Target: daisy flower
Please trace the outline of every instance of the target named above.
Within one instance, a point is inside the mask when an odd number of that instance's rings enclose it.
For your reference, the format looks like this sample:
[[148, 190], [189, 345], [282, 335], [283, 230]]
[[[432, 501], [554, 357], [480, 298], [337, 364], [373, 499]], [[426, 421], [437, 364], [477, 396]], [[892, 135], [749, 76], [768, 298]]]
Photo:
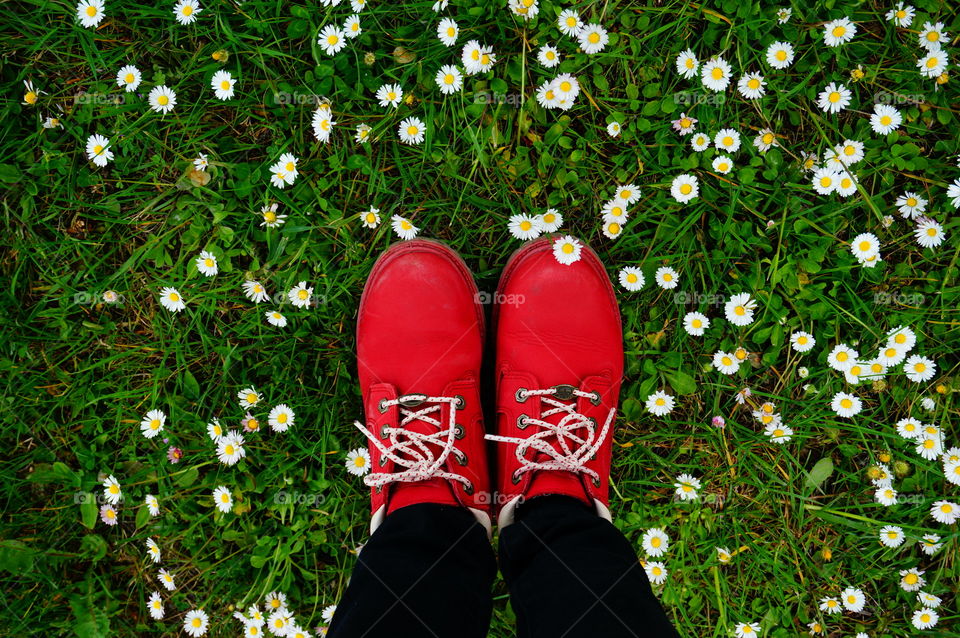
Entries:
[[619, 282], [623, 288], [629, 291], [636, 291], [642, 289], [645, 283], [645, 278], [641, 270], [635, 267], [624, 267], [619, 272]]
[[158, 500], [156, 496], [151, 494], [147, 494], [145, 498], [145, 503], [151, 516], [155, 516], [159, 515], [159, 504]]
[[699, 192], [698, 181], [697, 177], [690, 174], [681, 174], [674, 178], [671, 184], [671, 194], [676, 201], [680, 203], [686, 203], [697, 197]]
[[245, 457], [246, 453], [243, 447], [244, 441], [243, 435], [238, 432], [231, 432], [219, 438], [217, 442], [217, 456], [219, 461], [224, 464], [230, 466], [235, 464]]
[[621, 131], [621, 126], [619, 122], [612, 122], [607, 125], [607, 133], [612, 137], [618, 137]]
[[939, 619], [938, 613], [931, 608], [923, 607], [915, 611], [912, 617], [912, 623], [914, 627], [921, 630], [928, 629], [935, 627]]
[[698, 499], [699, 495], [697, 491], [701, 488], [701, 481], [689, 474], [684, 473], [677, 476], [675, 483], [673, 484], [675, 488], [675, 495], [682, 501]]
[[175, 288], [169, 287], [163, 287], [160, 292], [160, 302], [163, 307], [172, 312], [180, 312], [185, 309], [186, 305], [185, 302], [180, 294]]
[[560, 13], [557, 20], [557, 24], [559, 29], [564, 35], [576, 37], [583, 25], [577, 12], [572, 9], [566, 9]]
[[459, 35], [459, 27], [456, 21], [450, 18], [443, 18], [438, 25], [437, 36], [444, 45], [449, 47], [455, 45], [457, 39]]
[[901, 325], [891, 330], [887, 334], [887, 345], [903, 349], [905, 352], [910, 350], [916, 345], [916, 335], [914, 331], [908, 327], [905, 327]]
[[909, 439], [918, 439], [921, 435], [921, 424], [913, 418], [905, 418], [897, 422], [896, 427], [898, 434], [904, 438]]
[[117, 72], [116, 82], [119, 87], [123, 88], [127, 92], [134, 92], [139, 86], [142, 79], [141, 73], [134, 65], [125, 65]]
[[420, 229], [415, 226], [407, 219], [396, 214], [391, 217], [391, 223], [393, 231], [402, 239], [411, 239], [415, 238]]
[[277, 432], [283, 432], [288, 430], [295, 423], [295, 412], [285, 404], [280, 404], [271, 409], [268, 416], [268, 422], [271, 428]]
[[537, 237], [541, 234], [542, 230], [534, 217], [524, 214], [518, 214], [510, 217], [508, 221], [508, 229], [512, 236], [517, 239], [524, 240], [532, 239]]
[[364, 123], [360, 123], [356, 128], [355, 141], [358, 143], [363, 143], [369, 141], [369, 136], [372, 129], [370, 126]]
[[268, 594], [265, 600], [267, 610], [272, 612], [274, 611], [286, 609], [287, 598], [284, 593], [275, 591]]
[[741, 95], [748, 99], [759, 99], [765, 92], [765, 88], [766, 82], [760, 73], [751, 73], [742, 76], [738, 83], [737, 88]]
[[848, 107], [851, 102], [851, 92], [842, 84], [838, 84], [834, 82], [830, 82], [818, 96], [818, 105], [824, 112], [835, 114]]
[[702, 133], [697, 133], [691, 139], [691, 146], [695, 152], [701, 152], [709, 148], [711, 142], [709, 137]]
[[914, 231], [914, 233], [917, 243], [924, 248], [934, 248], [940, 245], [945, 239], [945, 233], [941, 224], [934, 220], [926, 217], [921, 217], [918, 221], [917, 226]]
[[732, 296], [725, 303], [724, 310], [726, 319], [736, 326], [745, 326], [751, 324], [754, 320], [753, 312], [756, 307], [756, 301], [751, 298], [749, 293], [739, 293]]
[[496, 57], [493, 53], [491, 47], [482, 46], [477, 40], [470, 40], [463, 48], [461, 54], [461, 59], [467, 75], [471, 75], [488, 71], [496, 61]]
[[625, 205], [632, 204], [640, 198], [640, 188], [633, 184], [629, 184], [627, 185], [618, 186], [615, 198], [623, 201]]
[[717, 351], [713, 356], [712, 364], [715, 369], [725, 375], [730, 375], [734, 374], [739, 370], [740, 364], [740, 360], [728, 353], [723, 351]]
[[161, 559], [161, 554], [159, 546], [153, 538], [148, 538], [146, 541], [146, 545], [148, 552], [148, 554], [154, 563], [159, 563]]
[[366, 448], [357, 448], [348, 452], [346, 456], [346, 468], [349, 473], [355, 476], [364, 476], [371, 470], [371, 462], [369, 452]]
[[441, 93], [449, 95], [459, 91], [462, 87], [462, 75], [456, 67], [451, 65], [443, 65], [438, 71], [435, 77], [436, 83], [440, 89]]
[[953, 524], [960, 515], [960, 505], [945, 500], [935, 501], [930, 510], [931, 517], [938, 522], [946, 524]]
[[641, 545], [645, 554], [654, 557], [658, 557], [665, 554], [669, 546], [670, 541], [668, 535], [660, 528], [651, 528], [642, 535]]
[[155, 591], [149, 597], [147, 604], [151, 617], [155, 620], [161, 620], [164, 616], [164, 609], [159, 592]]
[[915, 452], [923, 458], [927, 460], [933, 460], [938, 459], [941, 455], [943, 450], [942, 445], [942, 437], [939, 432], [933, 435], [927, 434], [923, 434], [919, 437], [918, 442], [915, 448]]
[[234, 88], [236, 81], [228, 71], [220, 70], [215, 73], [211, 79], [211, 86], [217, 98], [221, 100], [227, 100], [232, 98], [234, 94]]
[[195, 261], [196, 267], [200, 273], [208, 277], [215, 276], [218, 272], [218, 266], [216, 257], [210, 251], [202, 251]]
[[844, 608], [848, 611], [855, 613], [860, 613], [865, 606], [866, 600], [862, 590], [855, 588], [845, 588], [841, 593], [841, 598]]
[[333, 56], [340, 51], [346, 46], [346, 35], [342, 29], [337, 25], [333, 24], [329, 24], [320, 31], [317, 42], [326, 55]]
[[798, 331], [791, 334], [790, 340], [792, 348], [796, 351], [802, 353], [807, 352], [813, 348], [816, 342], [815, 337], [809, 333], [801, 331]]
[[570, 235], [566, 235], [555, 239], [553, 246], [553, 253], [556, 260], [563, 265], [569, 265], [581, 260], [582, 245], [580, 241]]
[[918, 602], [925, 607], [932, 608], [938, 608], [942, 602], [941, 598], [928, 592], [921, 591], [917, 593]]
[[[305, 281], [300, 281], [297, 285], [288, 291], [287, 296], [291, 304], [298, 308], [306, 308], [310, 306], [313, 292], [313, 288], [307, 286]], [[251, 407], [249, 406], [242, 406], [243, 407]]]
[[918, 35], [919, 45], [929, 50], [940, 49], [944, 43], [949, 40], [948, 34], [944, 30], [944, 25], [940, 22], [933, 24], [929, 22], [925, 22], [922, 27]]
[[894, 548], [898, 547], [903, 544], [905, 537], [902, 528], [897, 526], [889, 525], [881, 528], [879, 532], [879, 539], [882, 544], [887, 547]]
[[658, 391], [648, 396], [645, 405], [648, 411], [656, 416], [663, 416], [670, 413], [673, 409], [675, 402], [674, 397], [662, 391]]
[[936, 372], [936, 366], [935, 362], [928, 358], [918, 355], [912, 355], [904, 362], [904, 373], [909, 380], [918, 383], [922, 383], [931, 380]]
[[172, 111], [176, 104], [176, 93], [164, 85], [160, 85], [153, 88], [148, 95], [148, 102], [152, 110], [164, 114]]
[[834, 396], [831, 402], [831, 409], [839, 416], [845, 418], [850, 418], [860, 413], [862, 409], [862, 403], [860, 399], [854, 395], [842, 392], [837, 392]]
[[683, 325], [686, 332], [693, 336], [702, 336], [710, 325], [710, 320], [706, 316], [699, 312], [688, 312], [683, 319]]
[[898, 2], [896, 6], [885, 14], [885, 19], [892, 22], [899, 27], [909, 27], [913, 20], [915, 13], [914, 7], [907, 5], [905, 6], [903, 2]]
[[163, 586], [169, 591], [174, 591], [176, 588], [174, 579], [173, 575], [165, 569], [161, 568], [158, 573], [158, 579]]
[[777, 41], [768, 46], [765, 56], [768, 64], [773, 68], [780, 70], [788, 68], [792, 63], [795, 56], [795, 52], [793, 46], [787, 42]]
[[252, 387], [248, 387], [238, 392], [237, 395], [239, 401], [240, 407], [246, 409], [251, 407], [255, 407], [263, 400], [263, 396]]
[[343, 32], [347, 38], [356, 38], [362, 33], [362, 29], [360, 23], [359, 15], [350, 15], [345, 21], [343, 27]]
[[659, 267], [655, 273], [655, 281], [662, 289], [672, 289], [676, 288], [679, 282], [679, 274], [673, 269], [669, 267]]
[[906, 570], [900, 570], [899, 575], [901, 576], [900, 585], [903, 590], [908, 592], [917, 591], [921, 589], [925, 583], [925, 579], [921, 576], [926, 572], [914, 568]]
[[322, 609], [321, 613], [321, 617], [323, 621], [329, 624], [331, 622], [336, 610], [337, 605], [329, 605]]
[[644, 564], [645, 572], [650, 582], [657, 585], [663, 584], [666, 580], [667, 576], [667, 570], [663, 562], [656, 561], [649, 561]]
[[381, 218], [379, 214], [379, 208], [371, 207], [370, 209], [360, 214], [361, 221], [364, 227], [372, 229], [378, 227], [381, 222]]
[[93, 134], [88, 139], [86, 145], [86, 155], [96, 166], [105, 167], [109, 161], [112, 161], [114, 157], [112, 152], [109, 147], [110, 142], [108, 138], [98, 134]]
[[328, 104], [321, 104], [315, 111], [312, 118], [312, 129], [317, 140], [325, 143], [329, 142], [333, 127], [336, 123], [332, 118], [332, 110]]
[[212, 495], [217, 509], [222, 513], [227, 513], [231, 511], [233, 503], [232, 497], [230, 492], [225, 486], [219, 486], [213, 491]]
[[730, 84], [731, 70], [730, 65], [721, 57], [716, 57], [704, 63], [701, 69], [701, 79], [704, 86], [712, 91], [719, 92], [724, 90]]
[[720, 129], [714, 137], [713, 143], [717, 148], [734, 154], [741, 146], [741, 136], [735, 129]]
[[879, 239], [871, 233], [862, 233], [853, 238], [850, 245], [852, 254], [859, 260], [865, 259], [875, 255], [879, 252], [880, 248]]
[[199, 153], [197, 158], [193, 159], [193, 163], [195, 170], [200, 171], [204, 171], [209, 167], [209, 162], [206, 154]]
[[249, 300], [255, 303], [260, 303], [268, 300], [269, 296], [266, 292], [264, 287], [260, 282], [253, 280], [245, 280], [242, 285], [245, 294]]
[[771, 148], [780, 145], [777, 141], [775, 133], [770, 129], [760, 129], [758, 134], [754, 139], [753, 144], [758, 150], [759, 152], [764, 153]]
[[425, 135], [425, 125], [418, 117], [408, 117], [401, 122], [398, 128], [398, 134], [401, 142], [412, 145], [419, 144], [423, 142]]
[[765, 426], [764, 434], [770, 438], [771, 442], [778, 444], [788, 443], [793, 435], [793, 430], [789, 427], [781, 423], [775, 422], [771, 422]]
[[105, 6], [103, 0], [80, 0], [76, 6], [77, 17], [83, 27], [96, 27], [103, 19], [105, 15]]
[[778, 23], [783, 24], [789, 21], [789, 20], [792, 15], [792, 8], [788, 7], [778, 9], [777, 14], [776, 13]]
[[827, 46], [834, 47], [848, 43], [853, 38], [857, 31], [856, 25], [847, 18], [843, 18], [831, 21], [824, 24], [824, 41]]
[[550, 45], [542, 45], [538, 51], [537, 58], [539, 63], [546, 68], [555, 68], [560, 62], [560, 56], [556, 48]]
[[720, 155], [715, 157], [712, 163], [712, 168], [720, 174], [727, 174], [733, 169], [733, 162], [728, 156]]
[[115, 526], [118, 522], [118, 513], [116, 508], [112, 504], [106, 503], [101, 506], [99, 511], [101, 520], [108, 526]]
[[604, 207], [601, 210], [601, 216], [606, 219], [611, 219], [625, 222], [628, 218], [626, 201], [618, 198], [614, 198], [605, 203]]
[[218, 418], [213, 418], [211, 422], [207, 424], [207, 432], [212, 441], [216, 443], [223, 437], [225, 432]]
[[837, 344], [828, 355], [827, 362], [830, 367], [840, 372], [845, 372], [857, 361], [859, 354], [857, 351], [844, 344]]
[[881, 104], [876, 104], [870, 118], [871, 127], [874, 132], [881, 135], [885, 135], [899, 128], [902, 122], [902, 116], [899, 110], [892, 106]]
[[260, 224], [261, 227], [274, 228], [278, 227], [284, 223], [287, 218], [287, 215], [277, 213], [278, 206], [277, 202], [270, 205], [262, 207], [260, 213], [262, 220]]
[[716, 547], [718, 561], [722, 564], [729, 564], [732, 559], [732, 555], [729, 549], [725, 547]]
[[918, 60], [917, 66], [921, 75], [930, 78], [935, 78], [941, 75], [945, 70], [949, 62], [949, 58], [946, 52], [942, 49], [936, 48], [929, 51], [927, 55]]
[[191, 24], [196, 21], [198, 15], [202, 10], [197, 0], [179, 0], [173, 10], [174, 15], [178, 23], [182, 25]]
[[915, 218], [919, 216], [926, 210], [927, 200], [912, 192], [906, 191], [904, 194], [898, 197], [894, 204], [902, 216], [907, 219]]
[[841, 601], [834, 597], [825, 597], [820, 600], [819, 609], [829, 614], [837, 614], [842, 612], [843, 608]]
[[397, 107], [402, 99], [403, 95], [403, 91], [400, 84], [384, 84], [375, 93], [381, 107], [385, 107], [390, 106]]
[[537, 223], [543, 232], [556, 232], [563, 225], [563, 216], [554, 208], [549, 208], [543, 213], [535, 218]]
[[582, 26], [577, 34], [580, 47], [586, 54], [594, 54], [603, 50], [609, 41], [609, 36], [607, 31], [599, 24], [591, 23]]
[[112, 475], [111, 475], [103, 481], [104, 495], [106, 502], [112, 505], [118, 504], [122, 497], [121, 489], [118, 480]]
[[685, 112], [682, 112], [677, 120], [673, 120], [672, 123], [673, 128], [682, 136], [689, 134], [693, 132], [698, 121], [697, 119], [687, 115]]
[[156, 437], [159, 433], [163, 431], [166, 417], [163, 411], [154, 409], [148, 412], [142, 420], [140, 426], [143, 436], [149, 439]]
[[875, 493], [875, 500], [882, 505], [888, 507], [896, 504], [898, 494], [896, 490], [888, 486], [886, 487], [878, 487]]
[[675, 61], [676, 70], [682, 77], [688, 79], [695, 76], [699, 68], [700, 64], [695, 54], [691, 49], [687, 49], [679, 54]]
[[759, 623], [739, 623], [734, 627], [737, 638], [753, 638], [760, 635], [761, 629]]
[[204, 635], [207, 631], [209, 624], [208, 615], [202, 610], [191, 610], [184, 616], [184, 631], [189, 635], [195, 638]]

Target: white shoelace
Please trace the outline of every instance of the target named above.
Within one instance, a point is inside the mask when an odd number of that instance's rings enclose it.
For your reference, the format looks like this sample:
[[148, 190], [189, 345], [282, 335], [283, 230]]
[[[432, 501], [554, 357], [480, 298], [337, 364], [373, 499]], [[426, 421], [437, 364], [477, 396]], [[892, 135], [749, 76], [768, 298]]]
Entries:
[[[444, 470], [443, 466], [451, 452], [460, 452], [455, 446], [457, 426], [455, 420], [457, 405], [463, 400], [458, 397], [447, 397], [410, 394], [380, 402], [381, 409], [394, 406], [400, 406], [401, 419], [397, 427], [383, 427], [382, 432], [389, 436], [390, 445], [385, 445], [378, 436], [368, 430], [364, 425], [357, 421], [353, 423], [373, 444], [384, 458], [391, 460], [398, 467], [407, 468], [398, 472], [372, 472], [364, 477], [365, 484], [372, 487], [378, 487], [395, 482], [415, 482], [436, 478], [461, 482], [468, 490], [473, 488], [469, 480], [458, 474]], [[429, 434], [408, 430], [403, 427], [416, 420], [435, 426], [439, 430]], [[448, 427], [444, 428], [442, 421], [429, 415], [443, 411], [445, 405], [449, 408]], [[405, 408], [404, 403], [417, 402], [416, 405], [432, 404], [417, 410]], [[440, 454], [434, 455], [434, 447], [440, 447]]]
[[[600, 476], [593, 470], [585, 465], [601, 447], [610, 429], [616, 410], [612, 407], [598, 434], [595, 421], [576, 411], [576, 397], [596, 399], [596, 394], [567, 387], [573, 403], [567, 403], [552, 397], [559, 392], [557, 387], [539, 390], [517, 390], [518, 401], [533, 396], [540, 396], [543, 403], [553, 407], [542, 412], [539, 419], [529, 415], [524, 418], [525, 424], [540, 426], [541, 430], [523, 438], [487, 434], [485, 438], [492, 441], [516, 444], [516, 457], [522, 466], [515, 472], [515, 478], [527, 472], [538, 470], [562, 470], [589, 475], [596, 482]], [[531, 448], [551, 458], [541, 461], [526, 459], [526, 452]], [[544, 420], [561, 412], [565, 415], [556, 424]], [[587, 431], [585, 437], [578, 436], [575, 432], [582, 429]], [[555, 438], [560, 449], [549, 442], [549, 438]]]

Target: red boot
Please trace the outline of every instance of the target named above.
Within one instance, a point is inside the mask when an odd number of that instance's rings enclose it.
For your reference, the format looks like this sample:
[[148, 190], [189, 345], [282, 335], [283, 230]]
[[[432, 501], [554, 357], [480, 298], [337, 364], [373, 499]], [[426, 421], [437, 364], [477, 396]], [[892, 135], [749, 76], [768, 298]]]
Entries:
[[497, 417], [496, 434], [486, 436], [497, 443], [498, 524], [502, 527], [513, 522], [515, 509], [523, 500], [546, 494], [561, 494], [575, 497], [594, 507], [599, 515], [609, 519], [608, 500], [612, 431], [623, 369], [623, 347], [619, 308], [608, 276], [597, 256], [585, 245], [580, 260], [569, 265], [560, 264], [552, 254], [553, 240], [549, 236], [526, 244], [511, 257], [502, 275], [498, 289], [495, 320], [497, 345], [496, 382]]
[[368, 438], [372, 472], [363, 479], [371, 488], [371, 534], [388, 514], [403, 506], [427, 502], [466, 506], [490, 532], [489, 483], [479, 391], [479, 380], [484, 334], [483, 312], [472, 275], [458, 255], [444, 244], [420, 239], [393, 244], [376, 262], [366, 282], [358, 313], [357, 342], [358, 368], [367, 425], [355, 424]]

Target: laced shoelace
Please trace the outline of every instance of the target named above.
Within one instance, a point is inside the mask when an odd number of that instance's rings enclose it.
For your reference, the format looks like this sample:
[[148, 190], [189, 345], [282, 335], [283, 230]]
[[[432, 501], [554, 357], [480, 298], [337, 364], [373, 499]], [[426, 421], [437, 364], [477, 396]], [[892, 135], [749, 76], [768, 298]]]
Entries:
[[[463, 453], [455, 447], [458, 427], [455, 422], [456, 407], [462, 404], [463, 398], [407, 394], [394, 399], [382, 400], [379, 406], [381, 412], [392, 406], [400, 406], [401, 420], [396, 427], [383, 426], [380, 435], [389, 437], [389, 445], [385, 445], [378, 437], [357, 420], [354, 424], [373, 444], [384, 458], [394, 462], [395, 466], [406, 469], [398, 472], [372, 472], [364, 477], [365, 484], [371, 487], [379, 487], [396, 482], [415, 482], [436, 478], [461, 482], [468, 491], [473, 489], [471, 482], [463, 476], [442, 469], [449, 455], [453, 453], [460, 459]], [[409, 430], [404, 427], [416, 420], [437, 427], [437, 432], [425, 433]], [[444, 427], [441, 420], [430, 415], [435, 414], [442, 416], [443, 409], [450, 409], [447, 420], [448, 426]], [[423, 404], [432, 404], [417, 410], [409, 409]], [[437, 447], [441, 448], [438, 454], [433, 453]]]
[[[516, 457], [522, 466], [515, 471], [513, 479], [516, 483], [525, 472], [541, 470], [562, 470], [589, 475], [595, 484], [600, 480], [599, 474], [585, 465], [602, 445], [613, 421], [616, 409], [612, 407], [598, 434], [595, 420], [580, 413], [576, 408], [577, 398], [586, 398], [598, 403], [599, 394], [579, 390], [571, 386], [556, 386], [551, 388], [536, 390], [519, 389], [516, 394], [519, 403], [532, 396], [539, 396], [542, 403], [552, 407], [541, 411], [540, 417], [523, 416], [517, 424], [521, 426], [538, 425], [541, 429], [527, 437], [513, 437], [489, 434], [484, 437], [492, 441], [516, 444]], [[550, 457], [543, 460], [526, 459], [526, 452], [531, 449]], [[565, 414], [556, 424], [545, 420], [557, 414]], [[586, 431], [583, 437], [577, 431]], [[554, 438], [556, 445], [549, 440]], [[563, 400], [555, 397], [561, 395]]]

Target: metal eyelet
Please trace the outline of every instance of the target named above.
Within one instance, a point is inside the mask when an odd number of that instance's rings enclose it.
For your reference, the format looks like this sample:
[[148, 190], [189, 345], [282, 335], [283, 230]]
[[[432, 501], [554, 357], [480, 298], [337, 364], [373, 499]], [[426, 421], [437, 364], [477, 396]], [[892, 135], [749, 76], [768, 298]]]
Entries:
[[389, 435], [386, 431], [388, 427], [388, 424], [383, 424], [380, 429], [380, 438], [383, 439], [387, 439]]
[[522, 430], [526, 428], [528, 424], [525, 420], [528, 418], [526, 414], [520, 414], [517, 419], [516, 423], [516, 427]]
[[593, 484], [596, 488], [600, 488], [601, 482], [599, 476], [595, 476], [597, 477], [592, 477], [591, 480]]
[[474, 487], [473, 487], [472, 483], [468, 483], [467, 485], [463, 487], [464, 492], [468, 495], [473, 495], [474, 491]]
[[377, 485], [375, 488], [375, 492], [376, 494], [380, 494], [382, 490], [382, 486], [381, 485]]
[[455, 395], [456, 402], [455, 406], [457, 410], [461, 410], [465, 409], [465, 398], [461, 395]]
[[454, 435], [456, 439], [463, 439], [465, 435], [465, 430], [463, 426], [459, 424], [455, 424]]
[[599, 392], [595, 392], [593, 393], [594, 397], [590, 399], [591, 404], [595, 406], [596, 406], [600, 405], [601, 401], [601, 396]]
[[386, 412], [387, 410], [387, 406], [385, 405], [386, 399], [384, 398], [385, 399], [381, 399], [378, 403], [378, 411], [382, 414]]
[[378, 462], [380, 467], [384, 467], [389, 459], [385, 456], [380, 456], [379, 460]]
[[[515, 396], [515, 400], [519, 403], [525, 402], [528, 397], [525, 393], [528, 392], [526, 388], [521, 387], [516, 390]], [[521, 393], [524, 393], [522, 397]]]
[[521, 480], [521, 478], [518, 474], [514, 473], [513, 473], [511, 477], [511, 482], [515, 485], [519, 484]]

